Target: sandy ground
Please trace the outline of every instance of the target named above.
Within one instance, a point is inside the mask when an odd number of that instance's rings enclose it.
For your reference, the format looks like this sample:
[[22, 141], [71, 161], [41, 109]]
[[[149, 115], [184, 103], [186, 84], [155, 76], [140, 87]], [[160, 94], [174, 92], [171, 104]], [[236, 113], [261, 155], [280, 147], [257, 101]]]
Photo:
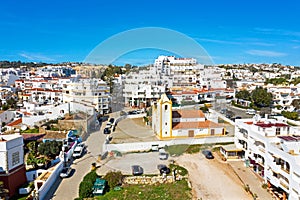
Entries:
[[145, 123], [143, 122], [143, 118], [131, 119], [127, 118], [119, 122], [115, 130], [111, 135], [113, 138], [112, 143], [116, 143], [135, 142], [139, 142], [154, 141], [158, 140], [155, 136], [152, 129], [151, 130], [151, 126], [145, 126]]
[[212, 200], [249, 200], [253, 198], [245, 192], [241, 181], [235, 173], [229, 164], [222, 162], [219, 157], [215, 154], [215, 159], [209, 160], [204, 157], [201, 153], [196, 154], [186, 154], [174, 159], [178, 164], [186, 168], [189, 172], [189, 179], [192, 185], [192, 189], [193, 199]]

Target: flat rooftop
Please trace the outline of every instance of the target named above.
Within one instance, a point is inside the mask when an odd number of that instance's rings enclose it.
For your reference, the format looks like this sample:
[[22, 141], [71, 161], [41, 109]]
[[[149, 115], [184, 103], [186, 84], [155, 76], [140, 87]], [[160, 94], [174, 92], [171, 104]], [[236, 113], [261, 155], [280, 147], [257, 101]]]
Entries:
[[285, 141], [291, 142], [291, 141], [295, 142], [300, 141], [300, 135], [295, 135], [291, 136], [279, 136], [277, 137]]
[[275, 127], [288, 127], [289, 125], [282, 123], [268, 123], [262, 122], [258, 122], [254, 125], [264, 128]]

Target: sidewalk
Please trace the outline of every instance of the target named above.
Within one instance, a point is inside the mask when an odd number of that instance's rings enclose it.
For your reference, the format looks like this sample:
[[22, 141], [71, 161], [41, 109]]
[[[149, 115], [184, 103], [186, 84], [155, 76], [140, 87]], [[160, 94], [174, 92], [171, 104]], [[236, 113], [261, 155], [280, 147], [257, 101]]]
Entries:
[[271, 194], [267, 192], [267, 190], [262, 188], [263, 181], [249, 168], [245, 167], [243, 161], [228, 161], [228, 162], [232, 167], [236, 173], [240, 178], [245, 185], [249, 184], [250, 189], [253, 193], [257, 194], [259, 200], [271, 200], [273, 199]]

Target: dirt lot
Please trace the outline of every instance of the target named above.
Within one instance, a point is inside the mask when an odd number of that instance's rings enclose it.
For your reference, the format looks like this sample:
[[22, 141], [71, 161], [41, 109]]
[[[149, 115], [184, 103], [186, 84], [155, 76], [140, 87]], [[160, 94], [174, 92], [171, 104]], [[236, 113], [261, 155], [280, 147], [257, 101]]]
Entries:
[[214, 200], [218, 199], [219, 200], [239, 200], [244, 199], [242, 200], [253, 199], [245, 191], [241, 181], [235, 173], [230, 165], [221, 161], [219, 157], [215, 154], [215, 159], [209, 160], [205, 158], [202, 154], [198, 153], [199, 154], [186, 154], [174, 159], [178, 164], [186, 168], [189, 172], [189, 179], [191, 183], [192, 187], [193, 199]]
[[115, 131], [110, 135], [113, 137], [112, 143], [116, 143], [135, 142], [140, 142], [153, 141], [157, 140], [150, 126], [146, 126], [142, 118], [131, 119], [127, 118], [128, 119], [121, 120], [116, 127]]

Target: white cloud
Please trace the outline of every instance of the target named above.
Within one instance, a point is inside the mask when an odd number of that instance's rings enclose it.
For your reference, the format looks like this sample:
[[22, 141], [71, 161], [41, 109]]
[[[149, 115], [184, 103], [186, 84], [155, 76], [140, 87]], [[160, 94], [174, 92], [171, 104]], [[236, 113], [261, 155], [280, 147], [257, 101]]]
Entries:
[[249, 50], [245, 52], [248, 54], [257, 56], [270, 57], [282, 57], [288, 55], [285, 53], [273, 51], [263, 50]]
[[22, 53], [18, 54], [22, 57], [23, 57], [29, 60], [36, 61], [55, 61], [55, 59], [49, 57], [41, 54], [39, 53]]
[[255, 28], [255, 31], [266, 34], [282, 35], [287, 36], [293, 36], [300, 37], [300, 32], [288, 30], [279, 29], [275, 29], [261, 28]]
[[195, 40], [206, 42], [216, 43], [221, 44], [230, 44], [239, 45], [243, 43], [239, 42], [236, 42], [224, 40], [220, 40], [205, 38], [195, 38]]

